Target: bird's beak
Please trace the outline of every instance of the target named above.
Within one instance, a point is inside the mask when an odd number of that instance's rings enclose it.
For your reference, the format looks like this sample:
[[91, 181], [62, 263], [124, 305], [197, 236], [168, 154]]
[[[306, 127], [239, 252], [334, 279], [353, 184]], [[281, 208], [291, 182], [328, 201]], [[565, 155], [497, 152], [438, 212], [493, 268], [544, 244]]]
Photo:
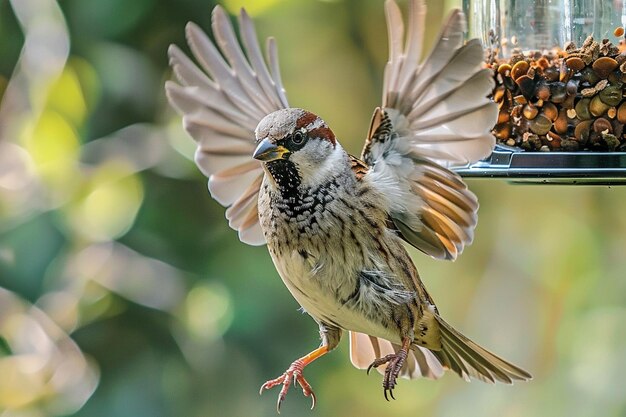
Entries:
[[260, 142], [253, 154], [253, 158], [264, 162], [268, 162], [280, 159], [282, 159], [284, 155], [289, 153], [288, 149], [282, 146], [272, 143], [267, 138]]

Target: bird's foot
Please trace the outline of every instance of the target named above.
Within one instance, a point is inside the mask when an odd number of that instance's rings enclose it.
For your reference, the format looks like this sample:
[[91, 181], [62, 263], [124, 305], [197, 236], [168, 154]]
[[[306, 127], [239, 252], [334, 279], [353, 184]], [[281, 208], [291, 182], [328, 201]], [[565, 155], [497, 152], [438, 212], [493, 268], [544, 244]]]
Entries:
[[292, 383], [298, 383], [302, 389], [304, 396], [312, 398], [312, 404], [311, 409], [314, 408], [316, 401], [315, 395], [310, 385], [303, 376], [303, 370], [306, 364], [301, 358], [292, 363], [290, 367], [280, 376], [277, 378], [270, 380], [263, 384], [260, 390], [260, 394], [267, 390], [279, 385], [282, 385], [282, 387], [277, 400], [277, 412], [280, 413], [280, 407]]
[[382, 365], [386, 364], [383, 380], [384, 395], [386, 400], [389, 401], [388, 394], [394, 399], [393, 390], [395, 388], [400, 371], [407, 357], [408, 353], [407, 349], [403, 348], [394, 354], [389, 354], [381, 358], [375, 359], [369, 366], [367, 370], [368, 375], [372, 368], [376, 368]]

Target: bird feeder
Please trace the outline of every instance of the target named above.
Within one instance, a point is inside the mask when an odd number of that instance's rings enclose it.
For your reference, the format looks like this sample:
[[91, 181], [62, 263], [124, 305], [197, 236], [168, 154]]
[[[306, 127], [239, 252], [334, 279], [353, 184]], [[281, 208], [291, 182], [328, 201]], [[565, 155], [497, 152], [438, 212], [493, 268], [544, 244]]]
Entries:
[[492, 155], [486, 159], [456, 170], [464, 177], [504, 178], [517, 182], [583, 184], [626, 184], [626, 53], [623, 25], [626, 21], [625, 0], [464, 0], [463, 6], [468, 19], [468, 38], [479, 38], [486, 49], [485, 64], [493, 70], [495, 85], [492, 96], [499, 109], [498, 120], [493, 129], [498, 144]]

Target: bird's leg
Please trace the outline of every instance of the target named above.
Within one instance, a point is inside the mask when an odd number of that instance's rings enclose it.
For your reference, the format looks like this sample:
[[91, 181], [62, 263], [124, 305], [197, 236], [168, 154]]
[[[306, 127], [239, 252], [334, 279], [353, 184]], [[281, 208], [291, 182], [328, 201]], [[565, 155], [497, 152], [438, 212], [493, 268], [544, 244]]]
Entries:
[[265, 390], [272, 388], [278, 385], [283, 385], [279, 394], [277, 404], [277, 411], [280, 413], [281, 404], [285, 397], [292, 383], [297, 382], [302, 389], [305, 396], [312, 398], [312, 409], [314, 408], [316, 401], [315, 395], [311, 387], [302, 374], [304, 367], [337, 347], [342, 335], [342, 329], [325, 323], [321, 321], [317, 321], [319, 328], [322, 341], [321, 346], [310, 353], [294, 361], [286, 371], [278, 378], [268, 381], [260, 388], [260, 394]]
[[312, 405], [311, 409], [313, 409], [315, 405], [316, 399], [315, 395], [309, 383], [307, 382], [302, 373], [304, 368], [309, 364], [318, 358], [326, 354], [329, 350], [328, 345], [323, 345], [310, 353], [294, 361], [284, 373], [277, 378], [270, 380], [263, 384], [260, 390], [260, 394], [262, 394], [264, 390], [267, 390], [279, 385], [283, 385], [277, 401], [277, 411], [280, 413], [281, 404], [285, 397], [292, 383], [293, 382], [297, 382], [303, 390], [303, 394], [307, 397], [311, 396], [312, 400]]
[[387, 355], [381, 358], [375, 359], [369, 366], [367, 370], [367, 374], [372, 368], [376, 368], [386, 363], [386, 366], [383, 381], [384, 395], [386, 400], [389, 400], [388, 393], [394, 400], [393, 391], [401, 369], [407, 357], [409, 348], [410, 348], [413, 338], [411, 337], [405, 337], [403, 340], [401, 349], [396, 353]]

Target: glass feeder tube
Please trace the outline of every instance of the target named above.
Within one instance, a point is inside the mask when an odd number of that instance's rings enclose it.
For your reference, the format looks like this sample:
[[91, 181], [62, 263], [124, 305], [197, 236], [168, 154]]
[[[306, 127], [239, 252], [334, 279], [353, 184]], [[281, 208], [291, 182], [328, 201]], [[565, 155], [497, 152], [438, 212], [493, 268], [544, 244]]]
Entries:
[[[493, 69], [497, 85], [494, 96], [502, 114], [494, 130], [499, 142], [491, 158], [458, 170], [461, 175], [472, 177], [497, 177], [526, 182], [580, 184], [626, 184], [626, 136], [622, 117], [617, 117], [619, 106], [626, 102], [619, 94], [626, 96], [626, 72], [619, 72], [619, 64], [626, 61], [626, 46], [622, 29], [626, 23], [626, 0], [463, 0], [463, 7], [468, 19], [468, 38], [479, 38], [487, 50], [486, 61]], [[584, 63], [574, 69], [565, 66], [568, 57], [584, 57]], [[510, 71], [519, 60], [524, 60], [530, 65], [519, 65], [511, 75]], [[596, 95], [591, 112], [589, 116], [589, 105]], [[589, 44], [588, 36], [593, 36], [595, 44]], [[571, 60], [572, 66], [583, 61]], [[597, 59], [607, 57], [594, 66]], [[609, 67], [607, 71], [602, 70], [602, 65]]]

